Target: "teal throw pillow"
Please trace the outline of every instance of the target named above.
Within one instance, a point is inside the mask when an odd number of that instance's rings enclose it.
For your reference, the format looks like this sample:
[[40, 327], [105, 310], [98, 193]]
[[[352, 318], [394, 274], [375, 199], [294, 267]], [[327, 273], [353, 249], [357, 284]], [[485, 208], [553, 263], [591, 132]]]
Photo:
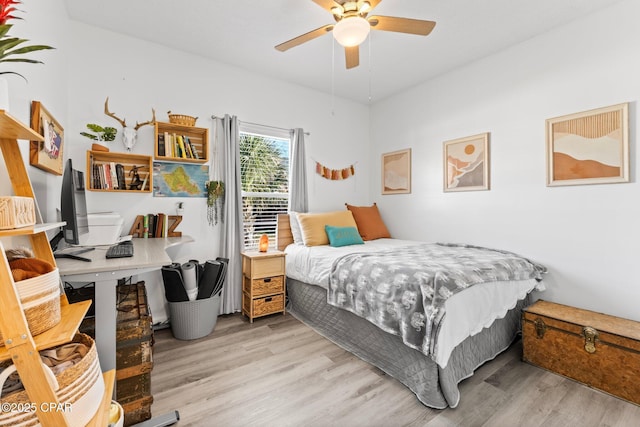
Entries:
[[356, 227], [341, 227], [325, 225], [325, 230], [327, 234], [331, 247], [338, 247], [364, 243]]

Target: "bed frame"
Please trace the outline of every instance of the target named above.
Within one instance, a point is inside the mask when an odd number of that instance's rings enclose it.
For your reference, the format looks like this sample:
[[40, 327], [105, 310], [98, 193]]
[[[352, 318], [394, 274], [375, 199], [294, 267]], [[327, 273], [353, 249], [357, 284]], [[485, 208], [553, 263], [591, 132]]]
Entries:
[[[446, 367], [442, 368], [429, 357], [405, 345], [400, 337], [385, 332], [370, 322], [350, 312], [327, 304], [327, 296], [324, 288], [287, 278], [287, 311], [295, 317], [331, 341], [365, 361], [377, 367], [409, 388], [424, 405], [438, 409], [457, 406], [460, 399], [459, 383], [464, 379], [471, 376], [478, 367], [487, 361], [491, 360], [508, 348], [517, 337], [520, 331], [522, 309], [530, 303], [529, 295], [522, 300], [501, 319], [497, 319], [490, 327], [484, 329], [479, 333], [466, 339], [454, 349]], [[284, 250], [293, 240], [288, 215], [282, 214], [277, 216], [277, 249]]]
[[291, 233], [289, 214], [277, 214], [277, 224], [276, 237], [277, 249], [283, 251], [289, 244], [294, 243], [292, 231]]

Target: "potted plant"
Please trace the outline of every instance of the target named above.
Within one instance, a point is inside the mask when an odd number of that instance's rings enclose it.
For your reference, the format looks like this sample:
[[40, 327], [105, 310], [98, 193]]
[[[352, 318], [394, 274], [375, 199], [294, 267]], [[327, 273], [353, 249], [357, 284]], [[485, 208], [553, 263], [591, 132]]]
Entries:
[[[19, 11], [15, 6], [22, 3], [20, 0], [0, 0], [0, 63], [6, 64], [19, 62], [28, 63], [42, 63], [42, 61], [21, 57], [23, 55], [35, 51], [53, 49], [52, 47], [45, 45], [32, 45], [24, 46], [23, 44], [30, 40], [15, 37], [8, 35], [13, 25], [6, 23], [11, 19], [22, 19], [12, 14]], [[6, 71], [0, 70], [0, 75], [7, 74], [15, 74], [25, 78], [20, 74], [13, 71]]]
[[217, 225], [219, 217], [223, 223], [224, 219], [224, 211], [225, 187], [223, 181], [207, 181], [206, 185], [207, 193], [207, 218], [210, 225]]
[[96, 133], [94, 134], [86, 132], [80, 132], [80, 134], [92, 140], [97, 141], [112, 141], [116, 138], [117, 129], [110, 127], [103, 127], [99, 125], [90, 123], [86, 125], [87, 128]]

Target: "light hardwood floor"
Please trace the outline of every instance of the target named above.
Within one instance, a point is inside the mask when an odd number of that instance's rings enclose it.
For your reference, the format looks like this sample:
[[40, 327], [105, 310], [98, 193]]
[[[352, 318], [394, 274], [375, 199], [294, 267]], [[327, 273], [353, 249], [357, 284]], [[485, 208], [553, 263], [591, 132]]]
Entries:
[[241, 314], [220, 316], [214, 332], [206, 338], [192, 341], [180, 341], [173, 338], [169, 329], [155, 332], [154, 367], [152, 372], [153, 414], [158, 415], [177, 409], [180, 414], [179, 426], [430, 426], [526, 426], [635, 427], [640, 425], [640, 407], [626, 402], [520, 361], [522, 350], [520, 339], [500, 356], [479, 368], [474, 375], [461, 383], [461, 401], [457, 409], [434, 410], [422, 405], [410, 391], [394, 379], [330, 342], [290, 315], [275, 315], [256, 319], [252, 325]]

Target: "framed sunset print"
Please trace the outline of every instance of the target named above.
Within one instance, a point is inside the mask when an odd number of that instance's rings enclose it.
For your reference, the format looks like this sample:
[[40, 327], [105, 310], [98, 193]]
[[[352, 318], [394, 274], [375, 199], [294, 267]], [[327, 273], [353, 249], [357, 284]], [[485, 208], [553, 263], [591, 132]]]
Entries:
[[547, 186], [554, 186], [629, 182], [629, 139], [628, 104], [624, 103], [546, 120]]
[[382, 154], [382, 194], [404, 194], [411, 193], [411, 148], [398, 151]]
[[444, 142], [443, 152], [444, 162], [444, 192], [489, 190], [489, 133], [480, 134], [457, 139]]

